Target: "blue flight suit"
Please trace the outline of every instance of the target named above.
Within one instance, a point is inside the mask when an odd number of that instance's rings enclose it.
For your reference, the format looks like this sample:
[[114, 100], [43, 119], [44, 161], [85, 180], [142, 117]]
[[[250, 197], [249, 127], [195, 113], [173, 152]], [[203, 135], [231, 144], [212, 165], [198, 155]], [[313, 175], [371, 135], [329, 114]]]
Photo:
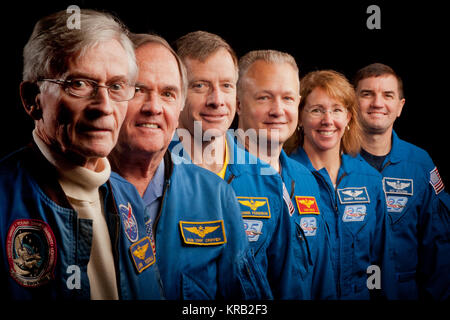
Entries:
[[[355, 158], [345, 154], [341, 156], [341, 166], [338, 173], [336, 186], [334, 187], [326, 169], [315, 170], [304, 149], [300, 147], [289, 156], [308, 168], [314, 175], [318, 183], [322, 200], [329, 208], [325, 212], [324, 217], [330, 229], [333, 263], [337, 287], [338, 299], [354, 300], [369, 299], [371, 295], [367, 282], [368, 278], [367, 270], [369, 266], [374, 265], [379, 267], [382, 273], [379, 281], [375, 283], [375, 288], [383, 287], [387, 279], [383, 275], [387, 261], [383, 257], [383, 253], [386, 249], [386, 206], [379, 173], [369, 165], [359, 156]], [[381, 291], [372, 291], [374, 297], [381, 296]]]
[[446, 299], [450, 298], [450, 217], [449, 213], [450, 203], [449, 195], [445, 192], [443, 183], [432, 160], [426, 151], [400, 139], [397, 134], [393, 131], [391, 151], [384, 160], [381, 171], [383, 187], [386, 197], [388, 216], [388, 228], [391, 240], [391, 258], [394, 264], [391, 268], [391, 280], [385, 290], [389, 299], [416, 299], [421, 298]]
[[[269, 165], [263, 162], [248, 152], [241, 146], [236, 143], [233, 135], [228, 131], [227, 136], [227, 143], [230, 154], [224, 180], [232, 186], [236, 194], [244, 224], [244, 228], [254, 252], [256, 260], [269, 281], [274, 299], [312, 299], [308, 270], [306, 266], [310, 265], [306, 241], [302, 241], [298, 236], [298, 230], [295, 230], [288, 210], [283, 198], [283, 183], [279, 174]], [[183, 149], [175, 146], [180, 142], [175, 134], [170, 147], [172, 151], [178, 153]], [[185, 151], [182, 155], [184, 161], [190, 161], [189, 157]]]
[[219, 299], [272, 299], [270, 288], [265, 275], [256, 263], [245, 233], [242, 227], [243, 222], [233, 189], [215, 174], [192, 164], [183, 163], [181, 158], [167, 152], [164, 158], [164, 189], [160, 208], [154, 222], [150, 222], [151, 216], [146, 212], [146, 221], [149, 237], [155, 241], [157, 263], [161, 276], [164, 294], [167, 299], [202, 300]]
[[319, 187], [314, 177], [309, 170], [298, 162], [289, 158], [282, 149], [280, 156], [281, 175], [287, 189], [289, 198], [293, 203], [290, 212], [291, 218], [291, 222], [294, 223], [297, 234], [296, 240], [299, 242], [303, 252], [308, 258], [307, 260], [299, 258], [302, 262], [301, 266], [303, 270], [302, 276], [308, 285], [297, 290], [311, 290], [303, 295], [312, 299], [324, 300], [327, 299], [336, 299], [336, 288], [332, 263], [329, 230], [324, 219], [325, 211], [329, 208], [321, 202]]
[[[92, 219], [78, 219], [77, 213], [70, 205], [59, 183], [56, 168], [50, 164], [40, 152], [34, 143], [33, 145], [19, 150], [0, 161], [0, 238], [1, 247], [0, 262], [0, 289], [8, 299], [90, 299], [90, 287], [87, 272], [87, 265], [89, 261], [92, 241]], [[143, 204], [134, 186], [112, 172], [110, 179], [99, 188], [104, 197], [105, 216], [111, 239], [115, 266], [119, 299], [161, 299], [161, 288], [154, 257], [151, 250], [139, 249], [150, 243], [145, 229]]]

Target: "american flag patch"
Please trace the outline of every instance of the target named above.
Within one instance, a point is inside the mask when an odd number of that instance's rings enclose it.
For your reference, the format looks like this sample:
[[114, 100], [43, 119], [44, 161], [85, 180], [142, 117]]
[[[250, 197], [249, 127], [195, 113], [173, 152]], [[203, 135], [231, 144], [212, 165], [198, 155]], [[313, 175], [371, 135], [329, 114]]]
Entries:
[[283, 198], [289, 210], [289, 213], [291, 217], [295, 211], [294, 205], [293, 204], [291, 200], [288, 192], [286, 187], [285, 186], [284, 182], [283, 185]]
[[434, 189], [436, 194], [438, 194], [444, 189], [444, 185], [442, 180], [437, 169], [437, 167], [435, 167], [430, 173], [430, 183], [433, 187]]

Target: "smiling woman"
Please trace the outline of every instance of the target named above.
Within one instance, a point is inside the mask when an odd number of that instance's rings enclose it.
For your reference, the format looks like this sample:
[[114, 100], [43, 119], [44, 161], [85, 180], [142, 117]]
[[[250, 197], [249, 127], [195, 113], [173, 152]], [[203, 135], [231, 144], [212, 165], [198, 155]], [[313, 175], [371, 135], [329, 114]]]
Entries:
[[[289, 156], [305, 166], [313, 173], [320, 188], [320, 193], [325, 205], [321, 210], [330, 211], [324, 217], [330, 229], [333, 265], [336, 277], [339, 299], [370, 299], [369, 288], [363, 275], [369, 265], [380, 265], [384, 258], [384, 253], [389, 251], [386, 247], [385, 236], [386, 207], [384, 204], [385, 198], [381, 183], [381, 176], [357, 154], [360, 149], [361, 131], [357, 115], [357, 101], [353, 87], [341, 73], [331, 71], [317, 71], [307, 74], [301, 81], [301, 99], [299, 117], [299, 129], [296, 135], [292, 138], [290, 148], [293, 152]], [[349, 255], [352, 259], [342, 259], [342, 254]]]

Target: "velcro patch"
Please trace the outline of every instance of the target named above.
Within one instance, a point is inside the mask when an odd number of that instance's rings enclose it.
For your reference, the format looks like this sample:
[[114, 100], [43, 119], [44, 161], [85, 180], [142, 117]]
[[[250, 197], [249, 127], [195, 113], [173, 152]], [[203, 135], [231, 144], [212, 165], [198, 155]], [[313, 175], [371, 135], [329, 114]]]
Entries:
[[408, 179], [394, 178], [384, 177], [383, 180], [383, 188], [385, 193], [387, 194], [408, 195], [412, 196], [413, 194], [413, 179]]
[[320, 213], [315, 197], [311, 196], [295, 196], [295, 199], [297, 204], [298, 210], [300, 215], [305, 214], [320, 214]]
[[244, 228], [247, 235], [248, 239], [249, 242], [253, 242], [257, 241], [262, 233], [263, 222], [259, 220], [256, 220], [244, 219]]
[[140, 273], [154, 263], [156, 259], [153, 251], [151, 242], [150, 238], [147, 236], [130, 246], [130, 250], [131, 256], [137, 271]]
[[394, 212], [399, 213], [403, 211], [408, 201], [408, 197], [404, 196], [393, 196], [389, 195], [386, 200], [387, 204], [387, 208], [388, 212]]
[[350, 188], [337, 189], [339, 199], [341, 204], [360, 203], [370, 203], [370, 200], [366, 187], [348, 187]]
[[195, 222], [179, 221], [180, 230], [184, 243], [194, 245], [206, 246], [211, 245], [219, 245], [227, 242], [226, 238], [224, 224], [222, 219], [217, 221]]
[[315, 236], [317, 231], [317, 222], [316, 217], [302, 217], [300, 221], [300, 225], [304, 232], [305, 236]]
[[430, 173], [430, 183], [432, 186], [436, 194], [439, 194], [443, 189], [444, 191], [444, 184], [442, 180], [438, 171], [437, 167], [435, 167]]
[[350, 222], [363, 221], [367, 213], [366, 212], [366, 206], [364, 205], [347, 205], [344, 210], [344, 214], [342, 218], [343, 222]]
[[18, 219], [13, 222], [8, 231], [6, 239], [6, 252], [9, 265], [9, 273], [19, 285], [26, 287], [37, 287], [42, 285], [54, 278], [54, 271], [57, 259], [57, 247], [55, 237], [49, 225], [42, 220], [30, 219]]
[[237, 199], [240, 205], [241, 213], [243, 218], [270, 218], [271, 216], [269, 202], [267, 197], [248, 197], [238, 196]]

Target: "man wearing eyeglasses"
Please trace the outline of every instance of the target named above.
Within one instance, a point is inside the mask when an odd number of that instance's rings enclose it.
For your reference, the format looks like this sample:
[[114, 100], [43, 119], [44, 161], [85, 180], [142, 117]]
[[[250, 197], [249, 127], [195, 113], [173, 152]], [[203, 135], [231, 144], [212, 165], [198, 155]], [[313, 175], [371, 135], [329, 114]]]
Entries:
[[32, 144], [5, 158], [0, 164], [0, 236], [2, 244], [0, 289], [11, 299], [93, 299], [97, 300], [134, 299], [160, 299], [160, 290], [155, 261], [143, 219], [144, 207], [134, 187], [119, 176], [112, 173], [106, 157], [115, 145], [127, 110], [128, 100], [132, 99], [135, 93], [134, 82], [137, 70], [133, 48], [124, 26], [110, 15], [90, 10], [81, 10], [81, 29], [68, 29], [66, 22], [69, 16], [64, 10], [40, 19], [24, 49], [24, 70], [20, 93], [25, 110], [35, 121]]

